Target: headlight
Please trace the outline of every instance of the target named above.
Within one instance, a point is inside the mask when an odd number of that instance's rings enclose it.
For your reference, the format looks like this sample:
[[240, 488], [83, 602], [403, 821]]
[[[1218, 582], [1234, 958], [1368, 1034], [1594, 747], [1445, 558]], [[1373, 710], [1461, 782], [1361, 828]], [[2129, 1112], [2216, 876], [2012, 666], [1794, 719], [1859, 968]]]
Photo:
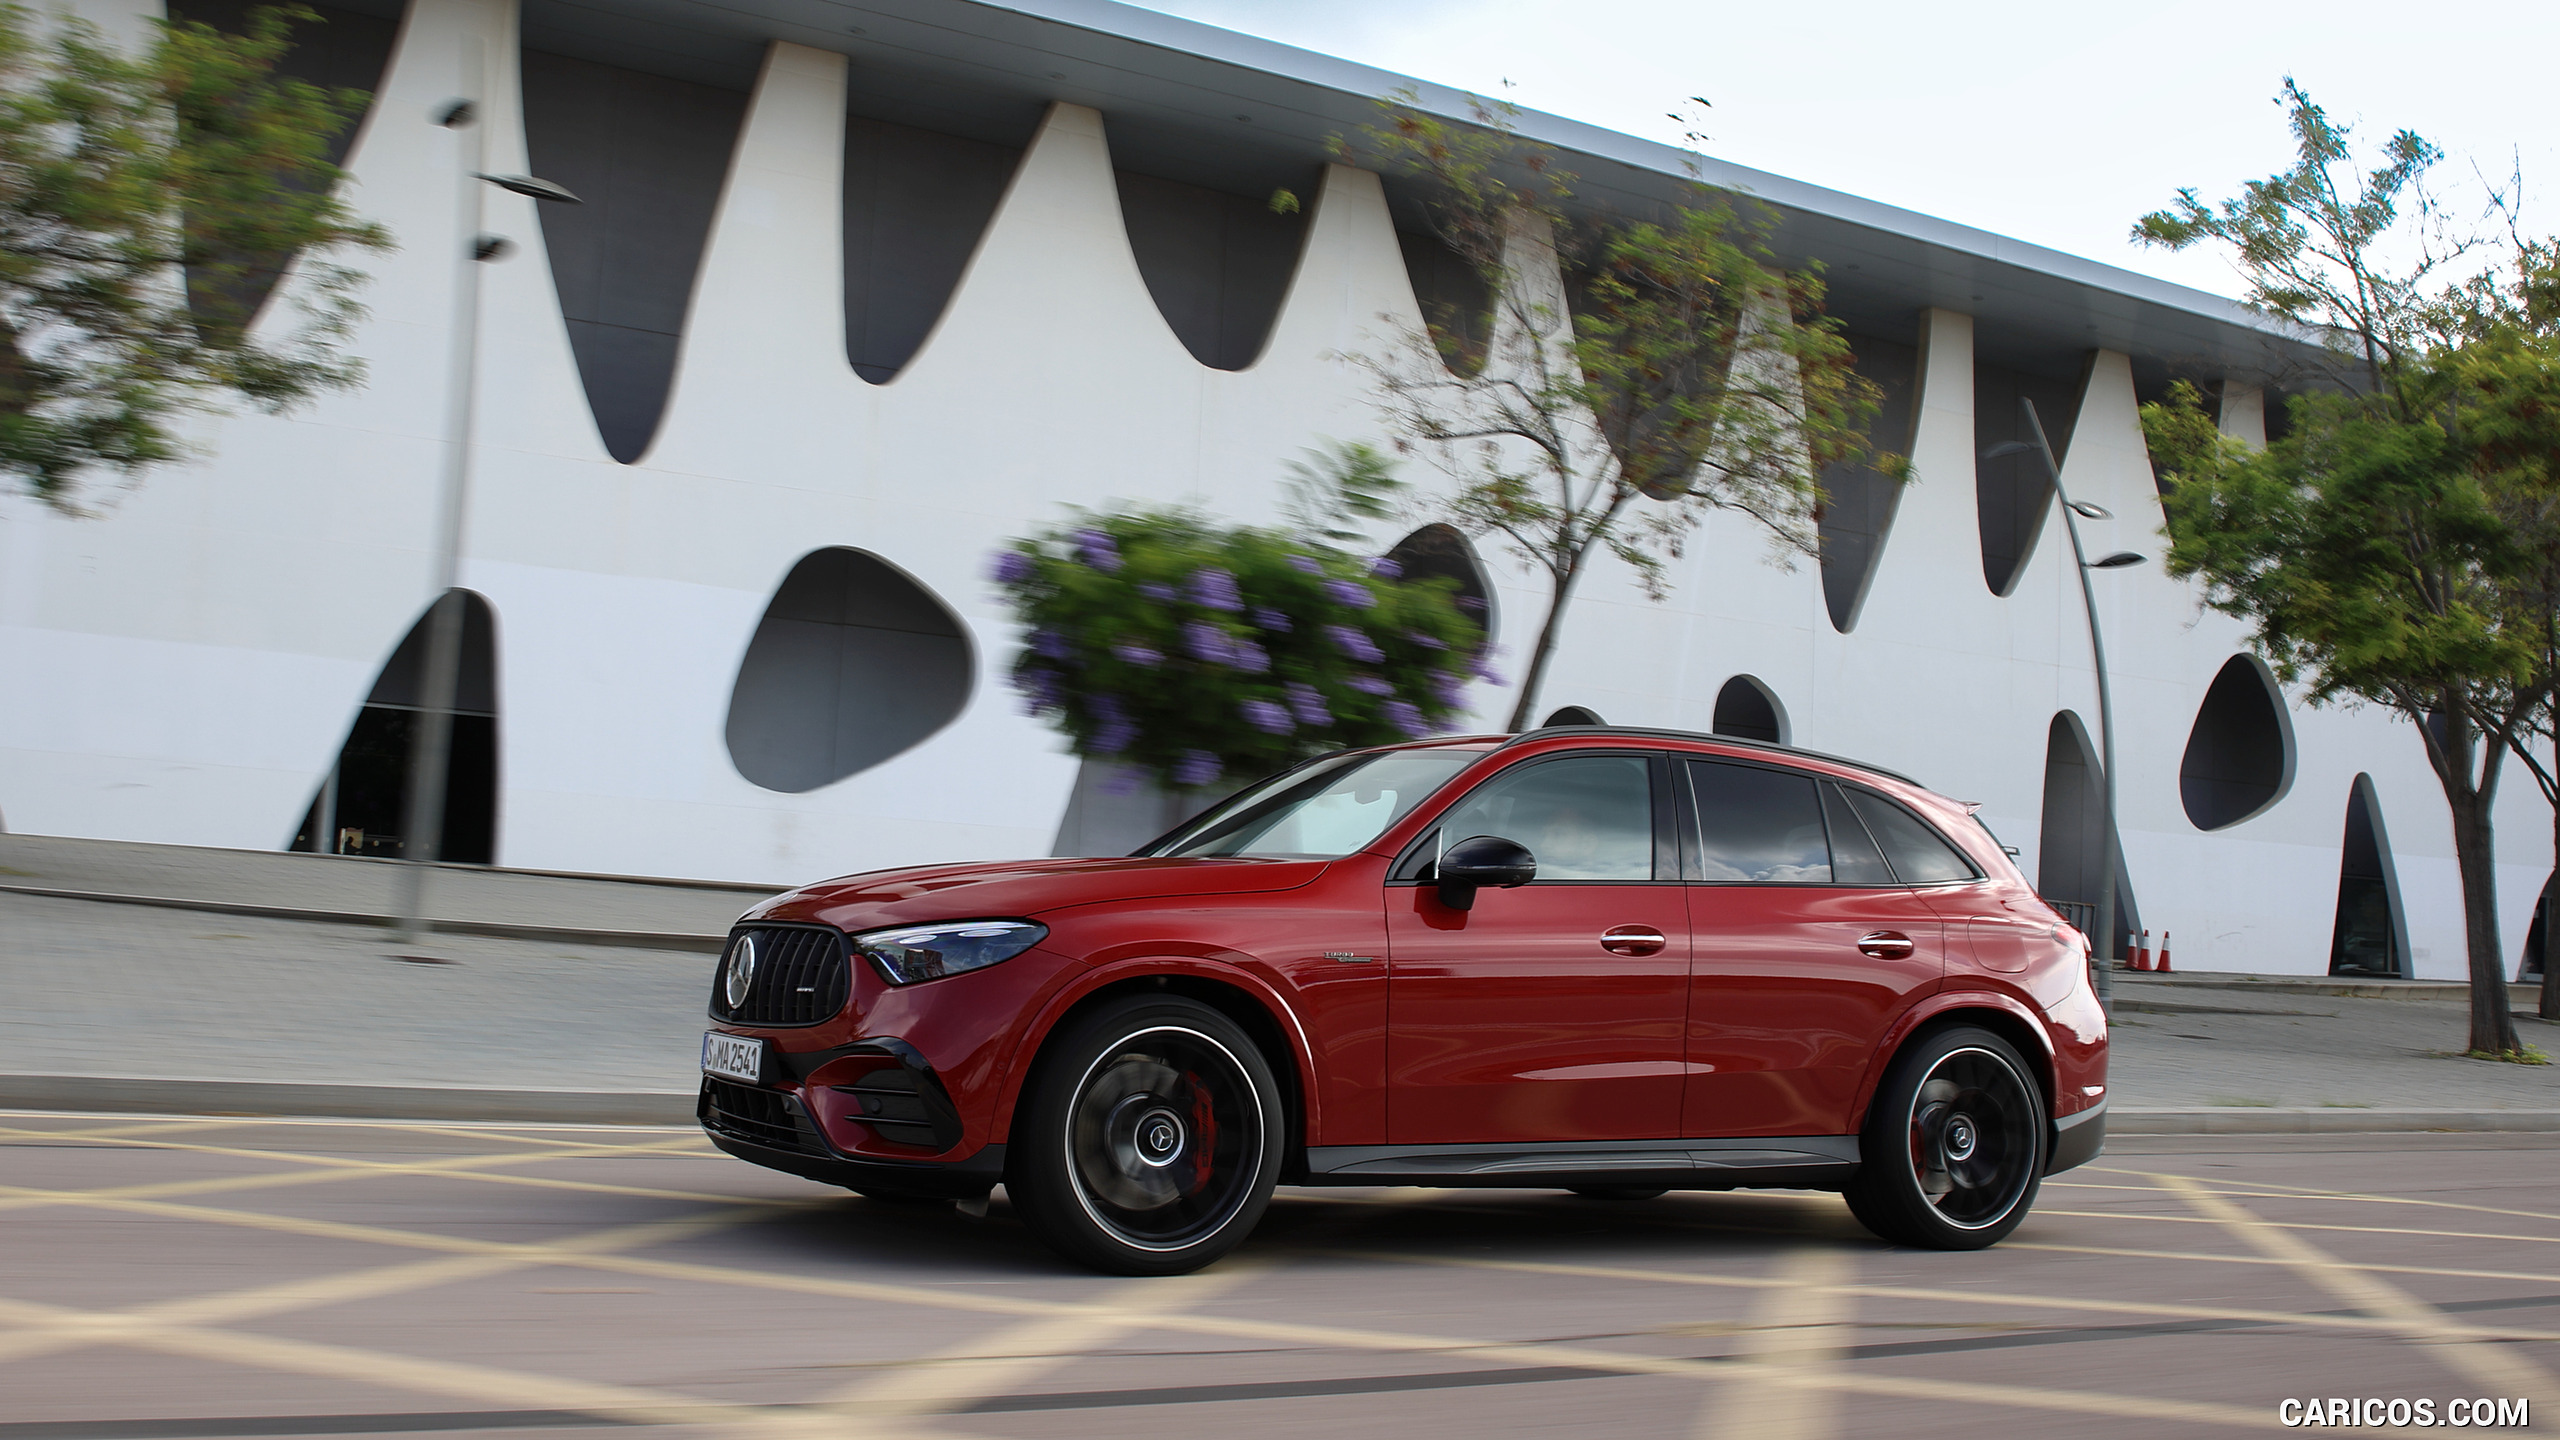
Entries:
[[988, 967], [1022, 953], [1047, 936], [1046, 926], [1031, 922], [1010, 920], [974, 920], [874, 931], [852, 936], [852, 942], [892, 984], [904, 985]]

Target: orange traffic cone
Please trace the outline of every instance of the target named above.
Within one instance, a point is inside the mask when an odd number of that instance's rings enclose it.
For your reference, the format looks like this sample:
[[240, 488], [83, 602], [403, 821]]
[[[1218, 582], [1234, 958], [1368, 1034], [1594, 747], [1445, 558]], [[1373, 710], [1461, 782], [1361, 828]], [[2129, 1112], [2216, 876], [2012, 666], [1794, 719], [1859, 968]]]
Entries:
[[2172, 968], [2169, 941], [2169, 932], [2164, 930], [2162, 944], [2157, 955], [2155, 968], [2158, 973], [2170, 973]]
[[2139, 931], [2130, 966], [2131, 970], [2147, 972], [2151, 970], [2148, 946], [2148, 930]]

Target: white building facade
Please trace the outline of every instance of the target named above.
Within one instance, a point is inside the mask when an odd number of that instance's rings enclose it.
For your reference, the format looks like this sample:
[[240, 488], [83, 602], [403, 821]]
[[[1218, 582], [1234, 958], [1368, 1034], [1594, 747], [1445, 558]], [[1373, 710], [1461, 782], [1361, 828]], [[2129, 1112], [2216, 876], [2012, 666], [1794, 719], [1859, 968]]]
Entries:
[[[431, 599], [450, 418], [465, 147], [485, 139], [490, 172], [542, 174], [583, 195], [576, 212], [490, 190], [485, 227], [518, 247], [482, 269], [478, 405], [459, 582], [474, 600], [454, 806], [467, 857], [515, 867], [786, 882], [911, 862], [1051, 853], [1071, 819], [1079, 765], [1004, 683], [1019, 638], [984, 575], [991, 551], [1074, 505], [1192, 501], [1244, 522], [1273, 519], [1282, 468], [1309, 446], [1378, 430], [1354, 355], [1386, 346], [1456, 280], [1398, 180], [1329, 162], [1327, 142], [1408, 80], [1094, 0], [703, 6], [686, 0], [407, 0], [404, 10], [334, 9], [296, 63], [376, 95], [346, 154], [353, 204], [401, 242], [368, 262], [367, 384], [289, 414], [205, 420], [201, 460], [159, 471], [83, 520], [0, 501], [0, 823], [15, 832], [261, 849], [380, 843], [380, 756], [416, 700], [414, 630]], [[1882, 764], [1971, 801], [2054, 899], [2094, 899], [2096, 690], [2078, 581], [2050, 490], [1981, 454], [2013, 436], [2019, 395], [2057, 431], [2067, 489], [2115, 517], [2082, 525], [2092, 554], [2133, 549], [2151, 562], [2094, 577], [2115, 685], [2120, 818], [2131, 907], [2186, 969], [2463, 975], [2461, 911], [2445, 808], [2414, 733], [2380, 713], [2306, 709], [2245, 656], [2245, 632], [2162, 571], [2159, 502], [2135, 408], [2175, 375], [2214, 387], [2228, 431], [2262, 440], [2287, 344], [2220, 299], [1773, 177], [1712, 170], [1775, 206], [1788, 259], [1822, 258], [1863, 363], [1888, 392], [1877, 440], [1914, 460], [1907, 489], [1842, 474], [1820, 564], [1780, 568], [1750, 521], [1714, 519], [1654, 603], [1622, 572], [1595, 575], [1578, 597], [1542, 707], [1581, 706], [1613, 723], [1704, 729], [1722, 727]], [[2500, 918], [2513, 956], [2552, 861], [2550, 814], [2528, 783], [2500, 798]], [[1530, 115], [1602, 196], [1667, 195], [1678, 157], [1624, 137]], [[1515, 559], [1478, 547], [1512, 673], [1545, 598]], [[446, 101], [478, 93], [480, 137], [432, 123]], [[1512, 699], [1489, 685], [1475, 699], [1489, 729]], [[1307, 201], [1295, 218], [1262, 203], [1282, 183]]]

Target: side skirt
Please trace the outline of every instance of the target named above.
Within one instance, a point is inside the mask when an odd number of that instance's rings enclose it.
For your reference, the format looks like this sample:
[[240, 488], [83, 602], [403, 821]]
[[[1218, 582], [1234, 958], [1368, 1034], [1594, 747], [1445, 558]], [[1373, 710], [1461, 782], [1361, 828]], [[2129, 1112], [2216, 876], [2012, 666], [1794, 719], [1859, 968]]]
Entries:
[[1682, 1139], [1631, 1141], [1409, 1146], [1341, 1146], [1308, 1148], [1304, 1186], [1399, 1185], [1480, 1188], [1539, 1188], [1603, 1185], [1709, 1190], [1751, 1187], [1837, 1189], [1857, 1170], [1859, 1138], [1847, 1135], [1700, 1140]]

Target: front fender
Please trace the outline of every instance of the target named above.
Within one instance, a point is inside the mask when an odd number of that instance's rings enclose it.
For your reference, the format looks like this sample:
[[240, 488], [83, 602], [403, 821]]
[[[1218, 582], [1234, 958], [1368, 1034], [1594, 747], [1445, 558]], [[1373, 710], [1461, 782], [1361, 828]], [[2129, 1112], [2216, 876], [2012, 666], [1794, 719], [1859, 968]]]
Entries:
[[1320, 1098], [1310, 1042], [1300, 1015], [1279, 988], [1251, 967], [1259, 962], [1247, 958], [1200, 954], [1129, 953], [1094, 964], [1048, 995], [1023, 1031], [996, 1102], [992, 1134], [1008, 1137], [1021, 1091], [1043, 1045], [1060, 1022], [1078, 1006], [1100, 992], [1132, 981], [1174, 976], [1220, 982], [1244, 993], [1264, 1009], [1290, 1049], [1301, 1098], [1305, 1144], [1320, 1133]]

